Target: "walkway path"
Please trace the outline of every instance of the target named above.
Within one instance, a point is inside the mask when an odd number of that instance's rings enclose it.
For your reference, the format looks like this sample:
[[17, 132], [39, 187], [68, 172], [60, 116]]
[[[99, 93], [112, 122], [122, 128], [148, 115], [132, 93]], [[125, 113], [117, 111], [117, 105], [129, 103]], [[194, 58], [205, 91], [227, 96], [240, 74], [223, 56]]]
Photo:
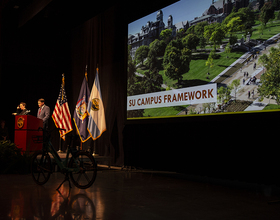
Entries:
[[[266, 47], [263, 43], [253, 48], [259, 52], [256, 59], [253, 59], [252, 55], [249, 51], [243, 55], [222, 72], [216, 77], [212, 79], [210, 83], [214, 83], [216, 81], [237, 63], [241, 63], [245, 65], [221, 83], [227, 86], [231, 84], [233, 80], [237, 79], [240, 80], [240, 87], [238, 90], [236, 99], [240, 100], [252, 101], [254, 102], [244, 111], [250, 111], [261, 110], [268, 104], [277, 104], [274, 100], [269, 99], [265, 99], [260, 102], [258, 97], [259, 97], [257, 90], [258, 85], [256, 84], [259, 82], [261, 74], [265, 71], [262, 66], [258, 64], [258, 60], [261, 55], [265, 54], [269, 54], [269, 49], [272, 47], [277, 47], [276, 43], [274, 43], [267, 46]], [[188, 107], [188, 112], [191, 109], [196, 112], [201, 112], [203, 109], [203, 104], [193, 105]], [[276, 42], [280, 38], [280, 33], [272, 37], [268, 41], [272, 40]], [[254, 77], [255, 76], [257, 80], [255, 85], [254, 83], [249, 83], [250, 79]], [[248, 78], [246, 75], [244, 78], [244, 72], [248, 73]], [[179, 113], [180, 114], [185, 114], [185, 110]], [[251, 61], [247, 62], [247, 60], [249, 57]], [[243, 85], [243, 79], [245, 79], [245, 83]], [[232, 91], [231, 95], [234, 96], [234, 94]], [[248, 94], [250, 90], [250, 98]], [[253, 91], [254, 95], [251, 95]], [[254, 69], [254, 64], [256, 66]]]

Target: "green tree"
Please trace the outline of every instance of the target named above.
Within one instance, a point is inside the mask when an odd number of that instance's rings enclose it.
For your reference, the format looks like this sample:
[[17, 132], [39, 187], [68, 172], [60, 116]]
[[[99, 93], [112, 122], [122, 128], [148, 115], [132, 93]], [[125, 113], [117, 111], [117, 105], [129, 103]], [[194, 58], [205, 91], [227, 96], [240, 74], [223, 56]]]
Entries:
[[159, 65], [158, 58], [159, 56], [163, 56], [165, 51], [166, 45], [165, 41], [156, 39], [149, 45], [149, 50], [147, 58], [147, 65], [151, 71], [152, 70], [155, 68], [161, 68], [157, 65]]
[[231, 91], [230, 88], [221, 86], [218, 90], [217, 93], [218, 93], [217, 97], [218, 101], [219, 101], [223, 104], [230, 99], [230, 95]]
[[229, 87], [229, 89], [233, 90], [235, 95], [235, 102], [236, 100], [236, 95], [238, 88], [239, 90], [240, 84], [240, 80], [236, 79], [234, 80], [233, 80]]
[[231, 35], [229, 38], [229, 44], [232, 45], [233, 45], [238, 42], [238, 39], [236, 35]]
[[199, 42], [199, 38], [194, 34], [189, 34], [182, 39], [183, 43], [188, 49], [193, 50], [191, 49], [196, 49], [196, 46], [197, 48]]
[[226, 54], [227, 52], [227, 58], [229, 58], [229, 54], [231, 53], [230, 41], [226, 46], [225, 49]]
[[[132, 58], [130, 54], [131, 54], [131, 45], [129, 45], [128, 48], [128, 66], [127, 73], [128, 71], [127, 86], [127, 96], [130, 96], [144, 93], [144, 90], [142, 84], [142, 77], [139, 77], [135, 75], [136, 70], [136, 66], [135, 62]], [[128, 118], [139, 117], [143, 117], [144, 111], [145, 110], [132, 110], [127, 112], [127, 116]]]
[[233, 17], [226, 25], [227, 31], [231, 36], [232, 34], [242, 30], [244, 28], [244, 24], [241, 19], [240, 17]]
[[145, 89], [145, 93], [150, 93], [155, 92], [162, 91], [162, 87], [161, 86], [163, 83], [163, 79], [161, 75], [159, 73], [157, 68], [155, 68], [151, 70], [150, 71], [145, 73], [145, 76], [143, 82], [143, 86]]
[[216, 50], [217, 45], [223, 44], [222, 43], [222, 41], [225, 37], [225, 33], [223, 28], [218, 22], [217, 24], [214, 31], [213, 31], [209, 40], [214, 44], [214, 50]]
[[205, 39], [208, 41], [210, 41], [210, 39], [212, 35], [212, 34], [215, 30], [216, 26], [217, 23], [213, 23], [204, 27], [204, 34], [203, 34]]
[[275, 10], [279, 10], [280, 8], [280, 1], [278, 0], [273, 0], [272, 6], [274, 9]]
[[135, 61], [133, 61], [133, 60], [130, 54], [131, 54], [131, 50], [132, 46], [130, 45], [128, 45], [128, 64], [127, 68], [128, 78], [132, 77], [132, 75], [133, 77], [136, 71], [136, 68]]
[[181, 79], [183, 74], [189, 71], [189, 67], [191, 59], [191, 50], [186, 47], [185, 46], [181, 40], [181, 39], [171, 41], [166, 48], [164, 57], [163, 64], [165, 71], [165, 75], [170, 78], [173, 79], [177, 79], [179, 83]]
[[252, 33], [252, 28], [255, 24], [255, 19], [256, 19], [254, 11], [253, 11], [248, 7], [243, 8], [239, 9], [238, 13], [243, 23], [243, 30], [247, 33], [245, 34], [249, 33], [247, 32]]
[[266, 25], [270, 19], [274, 19], [275, 17], [274, 11], [274, 7], [272, 6], [271, 2], [266, 2], [268, 3], [265, 3], [263, 7], [261, 9], [260, 16], [259, 18], [261, 22], [265, 27]]
[[280, 20], [280, 11], [278, 11], [277, 16], [276, 14], [275, 20]]
[[216, 55], [215, 50], [212, 50], [210, 53], [206, 62], [206, 66], [208, 67], [208, 74], [210, 74], [210, 67], [211, 69], [214, 65], [214, 59]]
[[207, 21], [201, 22], [199, 23], [194, 26], [191, 27], [194, 27], [194, 34], [196, 34], [198, 36], [203, 36], [204, 32], [204, 27], [208, 25], [208, 22]]
[[245, 31], [246, 35], [249, 31], [249, 33], [252, 33], [252, 27], [255, 23], [255, 15], [253, 11], [248, 7], [244, 7], [246, 8], [240, 8], [237, 13], [233, 10], [230, 15], [228, 15], [222, 23], [223, 28], [224, 27], [226, 34], [230, 34], [230, 39], [236, 32], [241, 31]]
[[167, 44], [170, 40], [172, 35], [172, 30], [170, 29], [164, 29], [166, 30], [162, 30], [160, 34], [160, 38], [166, 42]]
[[204, 37], [204, 27], [208, 25], [208, 23], [206, 20], [205, 22], [201, 22], [194, 26], [195, 28], [195, 32], [194, 30], [195, 35], [199, 38], [199, 44], [200, 48], [205, 48], [206, 46], [206, 39]]
[[224, 27], [219, 23], [213, 23], [204, 27], [204, 33], [203, 35], [206, 40], [214, 45], [214, 49], [216, 50], [216, 46], [219, 44], [221, 44], [223, 39], [224, 39], [225, 35]]
[[149, 54], [148, 52], [147, 65], [148, 66], [150, 70], [156, 68], [157, 68], [158, 63], [157, 52], [155, 49], [150, 49]]
[[162, 56], [164, 55], [165, 49], [167, 45], [165, 42], [166, 41], [155, 39], [157, 40], [154, 40], [151, 44], [150, 42], [149, 48], [150, 50], [154, 50], [156, 53], [156, 55], [157, 57]]
[[263, 54], [259, 59], [259, 63], [263, 65], [266, 69], [266, 72], [261, 75], [260, 82], [258, 89], [261, 98], [269, 98], [273, 99], [278, 103], [276, 104], [280, 105], [280, 49], [276, 47], [272, 47], [270, 50], [270, 54], [269, 55]]
[[141, 85], [142, 79], [142, 77], [140, 77], [136, 76], [136, 66], [135, 61], [131, 58], [130, 53], [131, 49], [131, 45], [129, 45], [128, 48], [128, 67], [127, 72], [128, 70], [127, 87], [127, 96], [130, 96], [140, 94], [144, 92], [144, 91]]
[[137, 61], [137, 63], [140, 63], [141, 62], [143, 66], [144, 59], [148, 56], [149, 48], [147, 45], [143, 45], [141, 46], [136, 50], [135, 57]]
[[263, 31], [265, 30], [265, 26], [264, 23], [261, 23], [258, 27], [258, 31], [260, 35], [263, 35]]
[[195, 34], [195, 28], [196, 24], [194, 27], [194, 25], [190, 27], [189, 27], [186, 32], [186, 34]]
[[176, 38], [181, 38], [185, 36], [186, 31], [184, 29], [180, 29], [176, 34]]

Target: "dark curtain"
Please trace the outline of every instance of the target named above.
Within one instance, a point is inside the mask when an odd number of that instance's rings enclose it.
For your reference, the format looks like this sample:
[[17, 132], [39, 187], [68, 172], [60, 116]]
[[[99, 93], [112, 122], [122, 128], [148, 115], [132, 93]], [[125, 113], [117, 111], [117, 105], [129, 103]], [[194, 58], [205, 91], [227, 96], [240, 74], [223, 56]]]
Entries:
[[[91, 90], [95, 77], [97, 64], [99, 68], [99, 77], [106, 118], [107, 129], [100, 138], [95, 141], [89, 141], [85, 144], [94, 147], [97, 153], [102, 156], [108, 156], [112, 158], [111, 164], [122, 166], [124, 164], [123, 139], [122, 134], [125, 120], [126, 96], [126, 67], [125, 63], [127, 27], [126, 22], [122, 22], [123, 18], [118, 12], [118, 7], [113, 7], [86, 21], [71, 25], [67, 22], [62, 26], [64, 19], [58, 20], [54, 17], [46, 17], [46, 11], [41, 12], [22, 27], [18, 28], [16, 20], [12, 22], [13, 16], [6, 12], [5, 21], [1, 29], [1, 42], [0, 46], [3, 50], [0, 62], [1, 72], [0, 80], [1, 102], [1, 118], [5, 119], [10, 131], [11, 140], [13, 140], [14, 126], [14, 117], [10, 114], [15, 111], [17, 105], [22, 101], [26, 102], [32, 115], [36, 116], [37, 108], [37, 100], [42, 97], [50, 107], [52, 112], [58, 97], [62, 74], [65, 73], [65, 84], [69, 107], [73, 116], [85, 71], [85, 66], [88, 65], [88, 83]], [[54, 133], [53, 143], [57, 149], [59, 141], [58, 134]], [[54, 128], [54, 124], [50, 118], [50, 126]]]
[[72, 30], [71, 49], [72, 82], [73, 102], [70, 108], [74, 111], [76, 102], [84, 76], [86, 64], [88, 67], [88, 80], [90, 91], [94, 82], [97, 65], [99, 69], [99, 77], [103, 102], [105, 110], [107, 132], [103, 133], [101, 137], [95, 141], [88, 141], [90, 145], [95, 148], [95, 152], [102, 156], [111, 156], [113, 164], [119, 165], [123, 165], [124, 161], [123, 142], [122, 133], [124, 126], [126, 101], [125, 103], [126, 85], [126, 69], [124, 60], [126, 47], [125, 35], [126, 33], [126, 25], [117, 25], [118, 16], [115, 8], [111, 8], [103, 13], [85, 22]]

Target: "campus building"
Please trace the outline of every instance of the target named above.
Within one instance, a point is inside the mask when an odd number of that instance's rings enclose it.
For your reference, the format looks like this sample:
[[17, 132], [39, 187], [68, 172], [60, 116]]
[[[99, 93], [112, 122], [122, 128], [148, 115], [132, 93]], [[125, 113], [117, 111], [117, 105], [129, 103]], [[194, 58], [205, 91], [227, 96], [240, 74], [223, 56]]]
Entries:
[[182, 29], [187, 30], [189, 27], [201, 22], [207, 21], [209, 24], [217, 22], [221, 23], [225, 19], [227, 15], [229, 15], [234, 7], [238, 10], [240, 8], [249, 6], [249, 0], [219, 0], [215, 2], [212, 0], [212, 3], [209, 8], [205, 10], [201, 17], [197, 17], [190, 21], [184, 21], [174, 24], [173, 23], [173, 18], [170, 14], [167, 20], [167, 26], [163, 20], [163, 14], [162, 10], [158, 10], [156, 17], [156, 21], [148, 21], [146, 25], [142, 27], [140, 32], [133, 35], [128, 35], [128, 45], [132, 45], [130, 55], [134, 60], [136, 50], [143, 45], [148, 45], [156, 39], [159, 39], [159, 36], [162, 30], [168, 29], [172, 29], [172, 37], [176, 36], [177, 32]]
[[148, 45], [156, 39], [159, 39], [159, 36], [162, 30], [169, 29], [173, 30], [172, 31], [172, 36], [175, 36], [177, 31], [181, 29], [183, 29], [187, 30], [190, 26], [188, 21], [178, 22], [180, 23], [174, 24], [173, 23], [173, 18], [170, 14], [167, 20], [167, 25], [164, 23], [163, 18], [163, 13], [160, 9], [157, 13], [156, 17], [156, 21], [148, 21], [146, 25], [142, 27], [140, 33], [136, 33], [135, 35], [129, 35], [128, 38], [128, 45], [132, 45], [131, 52], [130, 56], [131, 55], [134, 60], [135, 53], [138, 48], [143, 45]]
[[219, 0], [215, 2], [213, 0], [211, 6], [207, 9], [204, 12], [201, 17], [197, 17], [193, 19], [195, 20], [190, 21], [191, 26], [201, 22], [207, 21], [209, 24], [218, 22], [220, 23], [231, 13], [233, 8], [237, 8], [236, 9], [237, 12], [240, 8], [247, 7], [249, 4], [249, 0]]

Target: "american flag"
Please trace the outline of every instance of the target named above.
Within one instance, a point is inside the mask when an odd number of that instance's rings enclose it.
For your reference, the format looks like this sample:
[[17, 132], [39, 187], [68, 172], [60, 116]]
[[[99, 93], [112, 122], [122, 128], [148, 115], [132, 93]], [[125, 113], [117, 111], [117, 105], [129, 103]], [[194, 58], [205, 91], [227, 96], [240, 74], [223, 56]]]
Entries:
[[52, 117], [57, 128], [61, 128], [66, 130], [64, 131], [65, 130], [60, 130], [60, 137], [65, 140], [65, 135], [73, 130], [71, 120], [71, 116], [68, 105], [67, 98], [64, 86], [64, 76], [62, 81], [63, 81], [61, 85], [60, 92], [57, 100], [56, 105], [53, 112]]

